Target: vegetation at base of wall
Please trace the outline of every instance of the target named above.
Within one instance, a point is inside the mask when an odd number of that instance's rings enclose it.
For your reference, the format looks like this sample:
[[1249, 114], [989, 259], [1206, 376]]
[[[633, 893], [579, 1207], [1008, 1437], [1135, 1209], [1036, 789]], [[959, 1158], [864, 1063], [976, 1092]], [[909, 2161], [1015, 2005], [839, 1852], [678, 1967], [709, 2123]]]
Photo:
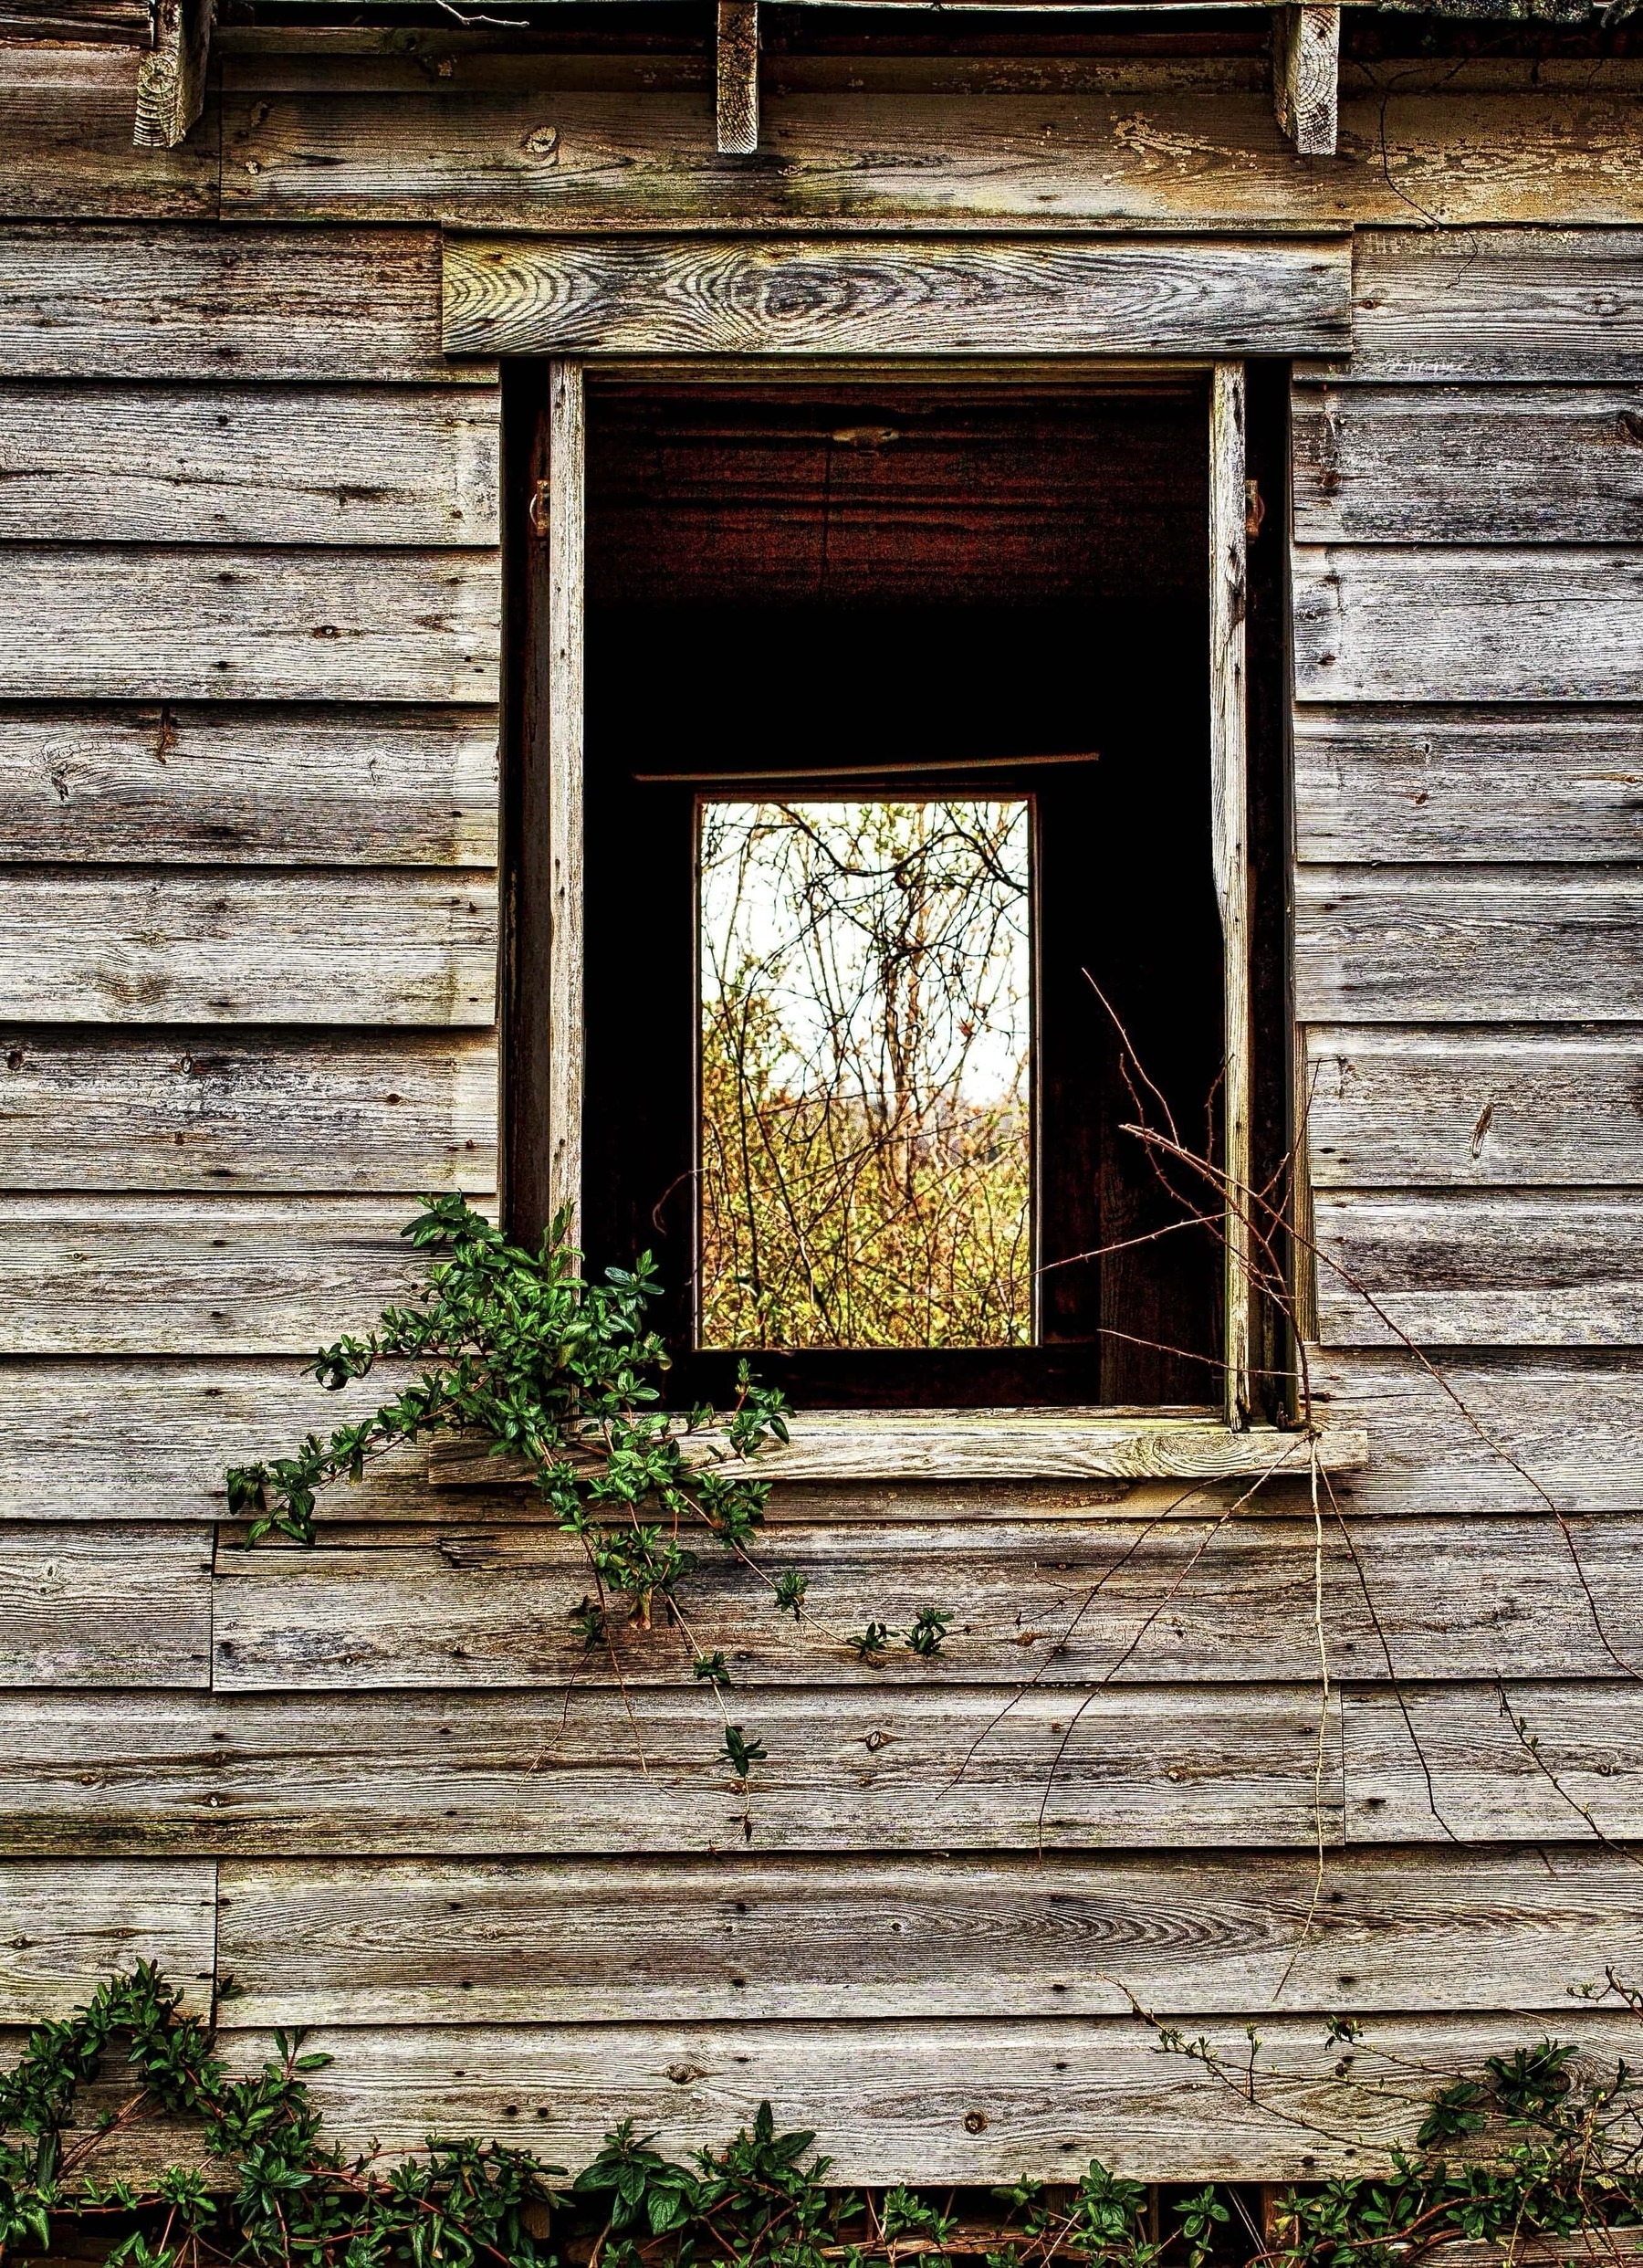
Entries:
[[[658, 1378], [669, 1363], [665, 1345], [645, 1318], [661, 1288], [650, 1254], [595, 1284], [583, 1278], [561, 1213], [536, 1253], [515, 1244], [458, 1194], [431, 1196], [402, 1233], [429, 1261], [427, 1286], [416, 1305], [384, 1309], [373, 1332], [321, 1349], [306, 1373], [334, 1391], [366, 1379], [385, 1357], [427, 1363], [422, 1375], [361, 1421], [305, 1440], [292, 1454], [226, 1472], [229, 1513], [249, 1518], [252, 1543], [271, 1536], [311, 1546], [319, 1495], [340, 1482], [358, 1482], [373, 1456], [441, 1433], [466, 1433], [523, 1461], [560, 1527], [582, 1543], [592, 1589], [567, 1612], [589, 1654], [606, 1653], [620, 1680], [619, 1623], [649, 1627], [659, 1611], [680, 1635], [685, 1670], [716, 1699], [724, 1734], [718, 1755], [744, 1794], [764, 1747], [731, 1719], [722, 1694], [734, 1683], [727, 1657], [694, 1628], [680, 1589], [699, 1561], [686, 1537], [702, 1537], [751, 1567], [769, 1489], [749, 1468], [762, 1446], [789, 1439], [783, 1397], [759, 1385], [742, 1362], [735, 1404], [727, 1413], [699, 1406], [681, 1418], [662, 1409]], [[807, 1610], [805, 1576], [790, 1570], [767, 1578], [774, 1608], [817, 1630], [832, 1650], [877, 1666], [892, 1641], [926, 1660], [939, 1653], [949, 1615], [926, 1605], [905, 1632], [869, 1622], [875, 1643], [822, 1630]]]
[[[425, 2156], [391, 2165], [329, 2145], [308, 2082], [331, 2057], [305, 2050], [301, 2032], [274, 2034], [275, 2056], [250, 2076], [231, 2078], [206, 2020], [185, 2011], [156, 1967], [140, 1961], [133, 1975], [111, 1977], [75, 2018], [36, 2027], [16, 2068], [0, 2081], [0, 2258], [47, 2252], [63, 2222], [110, 2227], [112, 2268], [558, 2268], [571, 2258], [599, 2268], [859, 2268], [869, 2262], [979, 2256], [985, 2268], [1046, 2268], [1056, 2258], [1115, 2268], [1198, 2268], [1227, 2256], [1236, 2194], [1208, 2185], [1176, 2198], [1167, 2217], [1154, 2211], [1147, 2189], [1092, 2160], [1079, 2183], [1052, 2189], [1031, 2180], [992, 2189], [989, 2228], [960, 2225], [951, 2192], [839, 2190], [810, 2133], [777, 2134], [769, 2104], [724, 2147], [670, 2161], [625, 2120], [578, 2174], [487, 2139], [429, 2136]], [[1420, 2066], [1425, 2116], [1413, 2149], [1393, 2151], [1389, 2175], [1329, 2181], [1284, 2195], [1264, 2239], [1251, 2221], [1244, 2257], [1272, 2268], [1389, 2268], [1455, 2236], [1500, 2242], [1643, 2223], [1643, 2135], [1629, 2066], [1585, 2074], [1570, 2047], [1547, 2040], [1432, 2085]], [[95, 2159], [110, 2139], [160, 2116], [199, 2122], [199, 2157], [141, 2181], [99, 2177]], [[1258, 2034], [1247, 2065], [1231, 2072], [1208, 2045], [1157, 2026], [1161, 2053], [1186, 2056], [1244, 2100], [1257, 2101]], [[78, 2096], [119, 2055], [131, 2070], [135, 2092], [88, 2125], [72, 2124]], [[1361, 2028], [1335, 2019], [1326, 2044], [1348, 2048], [1334, 2072], [1344, 2107], [1365, 2082], [1353, 2072]], [[1643, 1997], [1611, 1976], [1604, 1990], [1643, 2017]]]

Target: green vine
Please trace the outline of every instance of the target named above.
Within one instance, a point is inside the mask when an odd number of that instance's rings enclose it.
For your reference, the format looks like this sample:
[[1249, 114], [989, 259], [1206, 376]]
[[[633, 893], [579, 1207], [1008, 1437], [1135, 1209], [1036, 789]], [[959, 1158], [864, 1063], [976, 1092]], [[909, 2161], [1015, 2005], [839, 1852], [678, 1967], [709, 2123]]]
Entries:
[[[305, 1440], [294, 1454], [227, 1471], [228, 1511], [249, 1519], [252, 1544], [274, 1535], [311, 1547], [319, 1495], [337, 1483], [360, 1481], [371, 1459], [442, 1432], [468, 1433], [488, 1442], [492, 1454], [521, 1459], [560, 1528], [582, 1543], [593, 1589], [569, 1613], [587, 1652], [613, 1651], [613, 1617], [649, 1629], [658, 1607], [682, 1635], [692, 1676], [719, 1696], [733, 1682], [724, 1651], [703, 1644], [693, 1630], [679, 1591], [699, 1561], [686, 1537], [703, 1536], [751, 1567], [770, 1486], [748, 1469], [763, 1446], [789, 1440], [784, 1398], [757, 1384], [742, 1362], [735, 1404], [727, 1413], [698, 1406], [682, 1417], [663, 1409], [657, 1378], [669, 1365], [665, 1345], [645, 1317], [662, 1289], [650, 1255], [593, 1284], [583, 1278], [561, 1214], [536, 1254], [511, 1243], [459, 1195], [431, 1196], [403, 1233], [429, 1261], [428, 1283], [417, 1305], [384, 1309], [373, 1332], [322, 1349], [305, 1373], [333, 1391], [362, 1381], [387, 1357], [430, 1366], [362, 1421]], [[951, 1616], [926, 1606], [905, 1633], [869, 1623], [875, 1643], [841, 1635], [832, 1642], [877, 1666], [891, 1636], [925, 1660], [938, 1654]], [[765, 1748], [729, 1719], [722, 1703], [725, 1760], [743, 1790]], [[786, 1570], [769, 1580], [776, 1611], [809, 1623], [804, 1574]]]

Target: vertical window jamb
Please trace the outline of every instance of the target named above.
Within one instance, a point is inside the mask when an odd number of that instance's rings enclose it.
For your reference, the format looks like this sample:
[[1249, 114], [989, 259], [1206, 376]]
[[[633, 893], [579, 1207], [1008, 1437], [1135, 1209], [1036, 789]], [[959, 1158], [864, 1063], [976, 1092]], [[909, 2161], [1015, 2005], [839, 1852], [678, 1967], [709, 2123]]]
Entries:
[[1246, 504], [1245, 370], [1241, 362], [1217, 362], [1212, 368], [1209, 431], [1210, 673], [1212, 841], [1215, 886], [1222, 929], [1224, 973], [1223, 1167], [1226, 1178], [1224, 1333], [1226, 1419], [1235, 1428], [1248, 1425], [1251, 1407], [1251, 1324], [1250, 1183], [1251, 1150], [1251, 1012], [1250, 973], [1246, 694]]
[[569, 1209], [573, 1242], [580, 1233], [585, 1039], [583, 991], [584, 863], [583, 769], [585, 522], [585, 421], [583, 372], [581, 362], [556, 360], [549, 364], [546, 520], [548, 639], [546, 715], [548, 767], [547, 824], [549, 878], [548, 943], [547, 1217]]

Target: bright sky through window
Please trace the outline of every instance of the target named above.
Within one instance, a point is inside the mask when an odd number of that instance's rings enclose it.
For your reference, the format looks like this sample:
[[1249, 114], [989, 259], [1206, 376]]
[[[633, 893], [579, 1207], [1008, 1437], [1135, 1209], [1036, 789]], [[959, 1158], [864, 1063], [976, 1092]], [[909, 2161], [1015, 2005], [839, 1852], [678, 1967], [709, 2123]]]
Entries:
[[942, 1348], [1025, 1345], [1031, 1340], [1031, 829], [1030, 803], [1012, 800], [703, 802], [699, 814], [700, 1192], [699, 1343], [707, 1348]]

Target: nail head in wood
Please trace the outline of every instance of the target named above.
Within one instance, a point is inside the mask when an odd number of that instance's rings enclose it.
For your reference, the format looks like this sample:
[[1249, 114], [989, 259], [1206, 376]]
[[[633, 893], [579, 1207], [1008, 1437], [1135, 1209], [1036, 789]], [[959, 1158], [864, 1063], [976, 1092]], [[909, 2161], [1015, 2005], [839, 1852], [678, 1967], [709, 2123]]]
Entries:
[[1282, 7], [1274, 12], [1273, 91], [1279, 126], [1301, 154], [1334, 155], [1337, 148], [1339, 45], [1341, 13], [1339, 5], [1307, 5]]
[[717, 125], [718, 152], [728, 154], [752, 154], [757, 151], [759, 137], [759, 0], [718, 0], [717, 44]]

